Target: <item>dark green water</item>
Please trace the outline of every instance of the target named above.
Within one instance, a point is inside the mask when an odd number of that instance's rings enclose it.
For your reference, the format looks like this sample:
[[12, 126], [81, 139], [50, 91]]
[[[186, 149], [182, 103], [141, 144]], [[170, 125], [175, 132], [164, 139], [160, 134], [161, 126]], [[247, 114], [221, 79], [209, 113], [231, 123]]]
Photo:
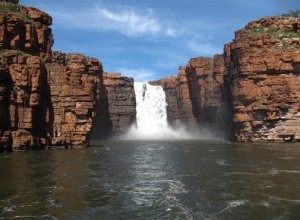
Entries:
[[272, 219], [276, 220], [289, 219], [300, 219], [300, 144], [254, 145], [243, 145], [193, 141], [161, 142], [143, 142], [108, 141], [96, 143], [97, 146], [82, 150], [62, 150], [0, 154], [0, 219]]

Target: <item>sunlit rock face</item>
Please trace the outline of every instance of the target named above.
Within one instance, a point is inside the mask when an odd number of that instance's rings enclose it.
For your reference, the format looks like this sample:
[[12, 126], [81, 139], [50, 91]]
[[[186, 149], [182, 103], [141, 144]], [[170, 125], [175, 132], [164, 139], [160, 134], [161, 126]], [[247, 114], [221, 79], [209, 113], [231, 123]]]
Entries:
[[5, 52], [3, 57], [0, 58], [0, 119], [1, 123], [0, 128], [0, 145], [3, 148], [7, 148], [24, 149], [30, 146], [34, 145], [38, 147], [47, 143], [47, 125], [48, 120], [47, 111], [49, 108], [49, 92], [47, 84], [47, 73], [45, 70], [44, 64], [40, 57], [28, 55], [20, 54], [16, 51], [11, 50]]
[[300, 33], [300, 18], [272, 17], [267, 17], [250, 23], [242, 30], [236, 32], [233, 42], [225, 46], [226, 65], [229, 81], [233, 112], [233, 131], [234, 139], [240, 142], [255, 141], [271, 141], [300, 140], [300, 116], [299, 112], [300, 102]]
[[[103, 73], [102, 63], [96, 59], [79, 54], [67, 54], [59, 52], [52, 52], [53, 39], [51, 30], [52, 18], [47, 14], [35, 8], [18, 5], [16, 0], [1, 1], [0, 28], [0, 151], [9, 150], [41, 149], [47, 146], [83, 147], [89, 145], [89, 137], [101, 138], [127, 131], [136, 121], [136, 101], [133, 79], [114, 73]], [[161, 85], [164, 91], [166, 106], [166, 121], [174, 128], [184, 125], [188, 128], [204, 127], [216, 132], [222, 131], [237, 142], [282, 141], [300, 140], [300, 90], [300, 18], [266, 17], [250, 23], [243, 29], [235, 33], [235, 39], [224, 47], [224, 54], [210, 58], [200, 57], [191, 59], [186, 66], [180, 67], [177, 76], [150, 82], [151, 85]]]
[[[125, 77], [114, 77], [106, 75], [104, 84], [102, 64], [96, 59], [79, 54], [67, 54], [59, 52], [51, 52], [53, 41], [51, 30], [52, 18], [44, 12], [34, 8], [29, 8], [6, 1], [0, 3], [3, 11], [0, 15], [0, 119], [0, 151], [9, 150], [41, 149], [53, 146], [76, 147], [84, 147], [89, 145], [89, 135], [94, 125], [95, 134], [101, 138], [106, 131], [107, 135], [128, 128], [135, 118], [135, 100], [133, 86], [133, 80]], [[96, 116], [103, 124], [99, 126], [104, 129], [97, 129]], [[107, 126], [111, 129], [106, 130]]]
[[5, 2], [0, 7], [9, 7], [6, 12], [2, 12], [0, 15], [0, 24], [2, 28], [0, 30], [0, 50], [19, 50], [29, 54], [39, 56], [45, 60], [51, 56], [51, 49], [53, 42], [53, 38], [51, 28], [49, 27], [52, 23], [52, 18], [47, 14], [35, 8], [31, 7], [28, 8], [23, 6], [17, 5], [11, 5], [7, 6], [7, 4], [12, 4]]
[[0, 119], [0, 151], [5, 150], [16, 150], [27, 149], [31, 147], [39, 148], [48, 144], [49, 142], [48, 126], [49, 120], [50, 96], [49, 87], [47, 81], [47, 73], [44, 62], [51, 57], [51, 48], [53, 41], [50, 26], [52, 22], [52, 18], [44, 12], [34, 8], [28, 8], [12, 4], [19, 1], [1, 1], [0, 23], [1, 27], [0, 32]]
[[54, 52], [52, 58], [52, 60], [45, 65], [48, 73], [48, 82], [51, 94], [50, 102], [51, 108], [49, 114], [51, 118], [51, 122], [49, 126], [49, 134], [51, 138], [51, 145], [65, 145], [75, 147], [88, 146], [88, 134], [92, 128], [93, 120], [96, 115], [96, 106], [99, 102], [101, 93], [101, 83], [103, 71], [101, 63], [96, 59], [92, 58], [88, 58], [80, 54], [66, 54], [58, 52]]
[[234, 41], [224, 46], [224, 55], [217, 55], [212, 58], [192, 58], [187, 65], [181, 68], [179, 74], [175, 77], [166, 78], [150, 83], [162, 85], [166, 92], [166, 99], [168, 103], [168, 121], [174, 126], [178, 121], [188, 127], [199, 126], [211, 127], [214, 131], [218, 130], [225, 131], [226, 137], [239, 142], [278, 141], [300, 140], [299, 96], [300, 52], [300, 19], [291, 17], [266, 17], [250, 23], [243, 29], [236, 32]]

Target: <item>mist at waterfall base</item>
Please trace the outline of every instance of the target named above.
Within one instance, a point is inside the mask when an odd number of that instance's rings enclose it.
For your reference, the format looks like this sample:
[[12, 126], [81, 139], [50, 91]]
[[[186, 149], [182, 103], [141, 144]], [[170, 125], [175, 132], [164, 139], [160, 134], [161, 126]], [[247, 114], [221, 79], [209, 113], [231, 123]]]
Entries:
[[134, 84], [136, 99], [136, 108], [137, 112], [136, 117], [136, 124], [132, 125], [127, 133], [119, 137], [120, 139], [125, 140], [176, 140], [180, 139], [187, 140], [192, 139], [205, 139], [207, 140], [212, 139], [216, 139], [208, 130], [202, 129], [193, 129], [193, 131], [189, 130], [183, 125], [179, 123], [176, 126], [176, 128], [171, 127], [168, 123], [167, 116], [167, 107], [166, 96], [165, 92], [161, 86], [157, 85], [151, 85], [145, 82], [135, 82]]

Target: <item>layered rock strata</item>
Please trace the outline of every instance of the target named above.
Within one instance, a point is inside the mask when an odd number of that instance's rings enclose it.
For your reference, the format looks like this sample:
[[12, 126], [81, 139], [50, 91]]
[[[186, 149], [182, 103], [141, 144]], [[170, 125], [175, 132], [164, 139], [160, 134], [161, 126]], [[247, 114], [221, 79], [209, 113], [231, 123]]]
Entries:
[[39, 56], [44, 59], [50, 58], [51, 54], [51, 49], [53, 42], [52, 32], [50, 27], [49, 27], [52, 23], [52, 18], [47, 14], [35, 8], [31, 7], [26, 7], [4, 1], [0, 2], [1, 9], [0, 18], [0, 50], [17, 50], [22, 51], [29, 54]]
[[300, 79], [300, 18], [272, 17], [267, 17], [250, 23], [242, 30], [236, 32], [234, 41], [225, 47], [226, 67], [229, 80], [233, 117], [233, 130], [234, 140], [241, 142], [274, 141], [283, 141], [300, 140]]
[[80, 54], [66, 54], [59, 52], [52, 52], [51, 47], [53, 43], [52, 33], [49, 27], [52, 23], [52, 18], [44, 12], [34, 8], [27, 8], [20, 5], [14, 5], [19, 1], [1, 2], [0, 25], [0, 122], [0, 151], [9, 150], [43, 149], [47, 146], [82, 147], [89, 145], [89, 138], [93, 125], [95, 137], [107, 136], [113, 132], [124, 131], [135, 118], [135, 100], [132, 79], [111, 74], [105, 74], [105, 84], [103, 78], [103, 71], [102, 64], [96, 59], [86, 57]]
[[135, 122], [136, 108], [136, 103], [134, 87], [134, 82], [133, 78], [127, 77], [122, 77], [120, 73], [104, 73], [103, 78], [103, 85], [104, 85], [108, 103], [108, 112], [112, 129], [112, 133], [114, 134], [126, 132], [131, 125]]
[[50, 92], [47, 80], [47, 70], [46, 72], [44, 61], [51, 56], [51, 47], [53, 42], [51, 30], [48, 26], [52, 23], [51, 17], [45, 13], [35, 8], [28, 8], [14, 4], [18, 1], [5, 2], [1, 1], [0, 26], [0, 119], [0, 150], [27, 149], [31, 147], [38, 148], [49, 143], [49, 137], [47, 128], [49, 121], [49, 116], [48, 112], [50, 99]]
[[[181, 67], [180, 72], [176, 77], [163, 79], [152, 83], [163, 85], [167, 96], [169, 120], [171, 123], [177, 119], [189, 127], [194, 125], [191, 120], [196, 120], [198, 125], [217, 127], [227, 131], [229, 136], [234, 140], [240, 142], [250, 142], [269, 141], [274, 142], [300, 140], [300, 117], [299, 111], [300, 59], [300, 19], [291, 17], [266, 17], [250, 23], [243, 29], [236, 32], [234, 41], [224, 46], [224, 56], [217, 55], [212, 58], [195, 58], [190, 60], [187, 66]], [[190, 113], [188, 118], [180, 118], [180, 115], [184, 115], [182, 109]], [[187, 100], [182, 103], [178, 100]]]
[[88, 134], [91, 130], [93, 122], [93, 119], [96, 115], [96, 105], [99, 104], [101, 92], [101, 87], [100, 87], [103, 71], [102, 64], [96, 59], [92, 58], [88, 58], [80, 54], [66, 54], [57, 52], [53, 54], [51, 62], [46, 63], [46, 68], [48, 75], [48, 82], [50, 89], [51, 96], [50, 101], [51, 106], [49, 114], [51, 118], [49, 126], [49, 134], [51, 138], [51, 145], [63, 145], [76, 147], [87, 146], [89, 141]]
[[49, 105], [49, 90], [47, 82], [47, 75], [44, 64], [40, 57], [27, 54], [23, 54], [13, 50], [7, 50], [0, 59], [0, 119], [1, 123], [0, 128], [0, 149], [26, 149], [32, 146], [38, 148], [42, 145], [46, 145], [48, 141], [47, 132], [47, 124], [49, 120], [47, 112]]
[[167, 109], [169, 123], [173, 126], [184, 125], [189, 128], [194, 128], [199, 126], [215, 128], [216, 125], [223, 126], [224, 112], [224, 90], [223, 86], [224, 78], [224, 63], [223, 56], [217, 55], [213, 58], [205, 58], [203, 57], [191, 59], [187, 65], [179, 68], [179, 74], [175, 77], [171, 77], [151, 82], [149, 83], [162, 85], [166, 93], [166, 100], [168, 104]]
[[197, 120], [194, 114], [193, 109], [192, 101], [191, 101], [189, 85], [187, 76], [186, 67], [180, 67], [178, 75], [174, 77], [170, 77], [155, 81], [148, 82], [153, 85], [161, 85], [166, 93], [167, 111], [167, 115], [168, 123], [174, 127], [178, 127], [179, 126], [184, 125], [189, 128], [197, 127]]
[[[18, 0], [0, 1], [0, 150], [20, 150], [32, 148], [42, 148], [53, 145], [74, 146], [88, 146], [92, 128], [92, 136], [96, 138], [106, 137], [112, 134], [125, 131], [135, 120], [135, 100], [133, 80], [114, 73], [103, 73], [102, 65], [98, 60], [77, 54], [52, 53], [51, 48], [53, 41], [51, 30], [52, 18], [47, 14], [35, 8], [18, 5]], [[183, 124], [190, 128], [202, 126], [226, 130], [233, 139], [238, 142], [285, 141], [300, 140], [300, 95], [300, 19], [290, 17], [267, 17], [250, 23], [243, 29], [235, 33], [235, 39], [224, 47], [224, 54], [208, 58], [201, 57], [191, 59], [186, 66], [180, 67], [178, 75], [150, 83], [162, 85], [166, 93], [168, 120], [171, 125], [176, 126]]]

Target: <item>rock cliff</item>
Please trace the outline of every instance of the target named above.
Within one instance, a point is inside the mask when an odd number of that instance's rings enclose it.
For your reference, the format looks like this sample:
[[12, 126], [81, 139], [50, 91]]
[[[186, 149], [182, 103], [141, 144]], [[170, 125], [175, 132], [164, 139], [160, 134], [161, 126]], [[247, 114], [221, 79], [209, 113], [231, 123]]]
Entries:
[[48, 109], [49, 109], [50, 93], [49, 86], [47, 82], [47, 74], [44, 61], [51, 56], [51, 48], [53, 41], [50, 26], [52, 22], [51, 16], [34, 8], [27, 8], [13, 3], [1, 1], [0, 26], [0, 50], [0, 118], [1, 122], [0, 129], [0, 150], [22, 149], [26, 149], [30, 147], [39, 148], [49, 142], [49, 138], [47, 128], [49, 120]]
[[97, 117], [94, 121], [94, 126], [93, 130], [91, 134], [91, 138], [94, 139], [105, 138], [118, 135], [126, 132], [133, 123], [135, 123], [136, 113], [136, 103], [133, 78], [128, 77], [124, 77], [119, 73], [109, 73], [105, 72], [103, 75], [103, 82], [101, 85], [103, 89], [101, 90], [102, 94], [100, 98], [100, 104], [96, 107]]
[[0, 101], [0, 151], [35, 149], [41, 149], [52, 146], [81, 147], [89, 145], [89, 136], [94, 125], [94, 137], [100, 137], [123, 131], [135, 120], [135, 99], [133, 85], [133, 79], [124, 77], [114, 74], [103, 74], [102, 64], [96, 59], [79, 54], [67, 54], [60, 52], [51, 52], [53, 41], [51, 29], [52, 19], [49, 15], [35, 8], [18, 5], [18, 1], [0, 1], [1, 8], [0, 13]]
[[[80, 147], [89, 145], [89, 138], [103, 138], [126, 131], [135, 120], [135, 96], [132, 78], [123, 77], [117, 73], [104, 73], [101, 61], [78, 54], [68, 54], [51, 51], [53, 40], [51, 29], [52, 19], [49, 15], [35, 8], [20, 6], [17, 0], [4, 1], [0, 0], [0, 147], [0, 151], [7, 150], [41, 149], [50, 146]], [[300, 31], [300, 18], [276, 16], [264, 18], [251, 22], [243, 29], [236, 32], [234, 40], [224, 46], [224, 54], [215, 56], [211, 58], [201, 57], [191, 59], [186, 66], [180, 67], [176, 76], [158, 80], [149, 83], [162, 85], [166, 93], [168, 122], [175, 127], [184, 124], [187, 128], [204, 127], [209, 128], [214, 132], [225, 131], [227, 137], [239, 142], [280, 141], [300, 141]]]
[[193, 104], [191, 98], [191, 91], [189, 85], [187, 67], [183, 66], [184, 67], [179, 67], [179, 73], [174, 77], [170, 77], [155, 81], [148, 82], [151, 84], [156, 85], [161, 85], [166, 93], [167, 111], [167, 115], [168, 121], [172, 126], [176, 127], [182, 125], [184, 125], [190, 128], [197, 126], [197, 119], [194, 112]]
[[189, 128], [194, 128], [200, 126], [212, 129], [223, 128], [225, 115], [224, 112], [224, 72], [225, 74], [224, 60], [222, 55], [217, 55], [213, 58], [207, 58], [203, 57], [191, 59], [187, 65], [179, 68], [179, 74], [175, 77], [170, 77], [156, 81], [152, 81], [149, 83], [162, 85], [166, 93], [166, 100], [168, 104], [167, 110], [169, 123], [175, 127], [182, 124]]
[[88, 134], [91, 130], [93, 122], [93, 119], [96, 115], [96, 105], [99, 104], [101, 92], [101, 88], [100, 86], [103, 72], [102, 65], [97, 59], [92, 58], [88, 58], [80, 54], [67, 54], [57, 52], [53, 53], [51, 61], [46, 63], [46, 68], [48, 75], [48, 82], [50, 89], [50, 104], [49, 114], [51, 119], [49, 126], [49, 134], [51, 138], [51, 145], [63, 145], [77, 147], [88, 145]]
[[289, 17], [267, 17], [250, 23], [242, 30], [236, 32], [233, 42], [225, 46], [226, 65], [230, 88], [230, 99], [232, 103], [233, 123], [233, 130], [234, 140], [241, 142], [300, 140], [300, 117], [299, 110], [300, 92], [299, 88], [300, 82], [300, 19]]
[[235, 33], [235, 39], [224, 47], [224, 54], [215, 56], [211, 58], [192, 58], [185, 67], [181, 67], [178, 76], [150, 82], [156, 84], [160, 84], [165, 88], [168, 104], [168, 117], [170, 124], [174, 125], [174, 121], [179, 121], [189, 127], [202, 126], [225, 131], [227, 137], [239, 142], [282, 141], [300, 140], [299, 96], [300, 52], [300, 18], [275, 16], [263, 18], [250, 23], [243, 29]]

